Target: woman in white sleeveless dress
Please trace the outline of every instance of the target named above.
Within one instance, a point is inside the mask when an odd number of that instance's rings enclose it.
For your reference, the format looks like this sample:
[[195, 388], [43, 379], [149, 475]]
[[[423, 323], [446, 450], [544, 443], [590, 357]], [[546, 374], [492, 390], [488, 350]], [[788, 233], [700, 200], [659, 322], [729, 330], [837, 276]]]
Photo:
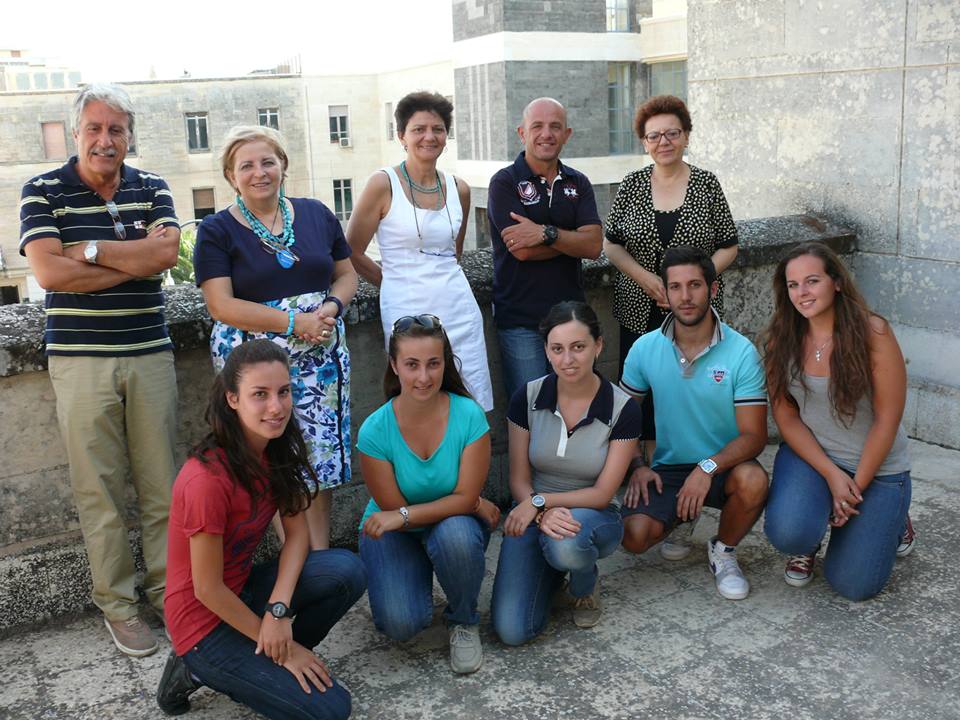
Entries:
[[[469, 185], [453, 176], [436, 170], [437, 159], [444, 150], [454, 106], [440, 94], [419, 92], [406, 95], [396, 106], [397, 135], [407, 155], [400, 165], [379, 170], [368, 180], [349, 221], [346, 235], [353, 252], [351, 259], [359, 275], [380, 288], [380, 310], [385, 339], [389, 337], [397, 318], [428, 313], [440, 317], [460, 365], [461, 375], [473, 398], [488, 412], [494, 407], [481, 315], [477, 302], [459, 263], [470, 208]], [[376, 232], [381, 265], [364, 254]]]

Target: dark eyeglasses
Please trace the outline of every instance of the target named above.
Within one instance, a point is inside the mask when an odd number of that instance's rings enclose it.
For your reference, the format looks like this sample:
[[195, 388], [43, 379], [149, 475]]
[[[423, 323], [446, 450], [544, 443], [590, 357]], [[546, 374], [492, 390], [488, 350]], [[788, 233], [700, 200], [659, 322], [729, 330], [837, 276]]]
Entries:
[[669, 129], [662, 132], [653, 131], [644, 135], [644, 140], [651, 144], [659, 144], [661, 137], [665, 137], [671, 143], [679, 139], [683, 131], [682, 129]]
[[113, 225], [116, 238], [120, 240], [126, 240], [126, 231], [117, 206], [114, 201], [106, 201], [106, 208], [113, 221]]
[[440, 320], [437, 316], [430, 314], [422, 314], [415, 316], [404, 316], [399, 318], [394, 322], [393, 329], [393, 333], [402, 333], [407, 331], [414, 325], [418, 325], [427, 329], [443, 329]]

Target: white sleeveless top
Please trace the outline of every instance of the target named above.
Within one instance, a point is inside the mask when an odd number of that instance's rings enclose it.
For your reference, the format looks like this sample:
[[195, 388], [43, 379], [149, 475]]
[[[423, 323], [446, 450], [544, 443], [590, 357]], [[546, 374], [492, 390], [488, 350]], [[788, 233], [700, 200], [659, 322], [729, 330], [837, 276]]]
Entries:
[[456, 258], [455, 241], [464, 217], [454, 176], [443, 172], [446, 207], [439, 210], [416, 209], [405, 195], [400, 179], [392, 166], [382, 169], [390, 177], [392, 196], [390, 209], [378, 227], [377, 238], [382, 264], [382, 282], [380, 290], [380, 306], [385, 345], [390, 335], [394, 321], [401, 316], [429, 313], [440, 318], [459, 363], [464, 382], [476, 401], [487, 411], [493, 408], [493, 400], [483, 330], [483, 320], [471, 288]]

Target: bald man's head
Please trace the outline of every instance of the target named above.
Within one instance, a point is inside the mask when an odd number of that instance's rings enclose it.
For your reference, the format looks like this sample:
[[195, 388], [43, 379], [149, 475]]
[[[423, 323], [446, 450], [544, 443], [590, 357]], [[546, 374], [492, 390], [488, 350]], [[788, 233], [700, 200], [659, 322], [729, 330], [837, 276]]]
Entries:
[[528, 163], [541, 164], [552, 166], [557, 160], [563, 147], [573, 131], [567, 126], [565, 107], [553, 98], [543, 97], [532, 101], [524, 108], [522, 124], [517, 130], [525, 148], [525, 156]]
[[522, 124], [526, 126], [529, 116], [536, 106], [540, 106], [551, 107], [558, 110], [562, 114], [564, 125], [566, 125], [566, 111], [564, 107], [560, 102], [553, 98], [547, 97], [542, 97], [533, 100], [524, 107], [522, 114]]

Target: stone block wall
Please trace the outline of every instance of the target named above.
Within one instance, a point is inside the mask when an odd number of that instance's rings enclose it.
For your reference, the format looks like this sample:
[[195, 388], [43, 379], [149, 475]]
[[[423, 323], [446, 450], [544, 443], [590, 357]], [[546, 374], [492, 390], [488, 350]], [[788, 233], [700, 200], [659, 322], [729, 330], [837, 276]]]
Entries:
[[795, 213], [825, 214], [857, 232], [860, 252], [855, 262], [856, 277], [872, 306], [892, 322], [914, 378], [926, 388], [912, 396], [910, 411], [929, 440], [956, 447], [960, 420], [960, 388], [955, 359], [960, 353], [960, 316], [951, 300], [960, 289], [960, 5], [954, 0], [909, 0], [897, 3], [850, 0], [815, 3], [717, 0], [689, 0], [688, 9], [689, 37], [689, 96], [694, 125], [690, 149], [692, 161], [718, 173], [735, 217], [746, 218]]

